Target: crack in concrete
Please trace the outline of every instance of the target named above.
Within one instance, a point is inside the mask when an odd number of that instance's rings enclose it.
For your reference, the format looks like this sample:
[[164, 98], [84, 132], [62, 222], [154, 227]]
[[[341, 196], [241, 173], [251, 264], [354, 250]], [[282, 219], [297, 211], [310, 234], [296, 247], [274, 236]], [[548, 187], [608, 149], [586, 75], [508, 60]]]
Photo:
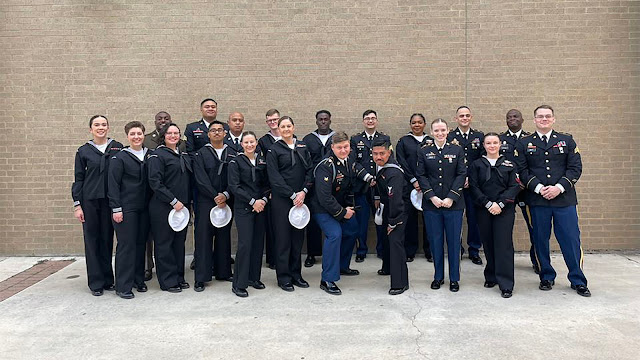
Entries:
[[416, 319], [419, 314], [423, 311], [423, 307], [420, 301], [414, 296], [415, 292], [414, 290], [413, 294], [409, 295], [408, 297], [415, 301], [418, 307], [418, 311], [416, 313], [409, 317], [412, 326], [417, 330], [418, 334], [415, 338], [416, 349], [416, 353], [425, 359], [428, 358], [426, 354], [422, 352], [422, 349], [420, 344], [420, 340], [424, 335], [420, 328], [416, 324]]
[[623, 255], [623, 257], [632, 262], [640, 264], [640, 261], [633, 259]]

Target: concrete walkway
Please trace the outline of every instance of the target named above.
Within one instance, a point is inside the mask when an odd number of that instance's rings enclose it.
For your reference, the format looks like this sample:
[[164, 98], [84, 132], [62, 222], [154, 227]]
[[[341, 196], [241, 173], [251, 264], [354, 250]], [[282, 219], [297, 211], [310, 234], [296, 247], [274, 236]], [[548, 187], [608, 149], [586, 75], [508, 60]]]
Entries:
[[[260, 291], [249, 288], [249, 298], [239, 298], [231, 293], [230, 283], [214, 281], [200, 294], [190, 289], [178, 294], [162, 293], [155, 279], [149, 282], [149, 292], [136, 295], [134, 300], [124, 300], [109, 291], [102, 297], [93, 297], [87, 288], [84, 258], [0, 303], [0, 359], [359, 359], [629, 359], [638, 359], [640, 355], [640, 254], [586, 254], [584, 268], [593, 297], [581, 298], [569, 286], [561, 255], [552, 256], [558, 275], [554, 289], [548, 292], [537, 290], [538, 279], [529, 266], [527, 256], [520, 254], [516, 256], [516, 287], [512, 299], [502, 299], [498, 289], [483, 289], [482, 267], [463, 259], [460, 293], [450, 293], [447, 282], [438, 292], [429, 288], [434, 268], [421, 257], [409, 264], [411, 289], [400, 296], [388, 296], [389, 278], [375, 274], [382, 261], [371, 256], [362, 264], [351, 264], [362, 272], [360, 276], [343, 278], [339, 285], [343, 291], [343, 296], [331, 296], [318, 289], [321, 267], [303, 268], [303, 275], [312, 287], [287, 294], [275, 286], [275, 272], [263, 267], [263, 280], [268, 288]], [[26, 269], [42, 258], [0, 258], [0, 280]], [[187, 277], [192, 286], [193, 273], [189, 270]]]

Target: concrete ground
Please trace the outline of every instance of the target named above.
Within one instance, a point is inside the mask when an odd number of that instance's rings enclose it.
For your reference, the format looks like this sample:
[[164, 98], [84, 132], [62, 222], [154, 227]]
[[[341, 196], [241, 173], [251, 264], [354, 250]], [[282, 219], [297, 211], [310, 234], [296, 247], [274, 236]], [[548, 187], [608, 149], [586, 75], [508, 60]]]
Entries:
[[[538, 277], [532, 272], [527, 255], [516, 255], [516, 285], [512, 299], [502, 299], [498, 289], [483, 289], [482, 268], [464, 258], [460, 293], [450, 293], [447, 282], [439, 291], [429, 289], [434, 267], [421, 257], [409, 264], [411, 289], [400, 296], [388, 296], [389, 278], [375, 274], [382, 262], [370, 255], [364, 263], [351, 265], [362, 272], [360, 276], [343, 278], [338, 284], [343, 291], [343, 296], [331, 296], [318, 289], [321, 267], [303, 268], [303, 275], [312, 287], [286, 294], [276, 286], [274, 271], [263, 267], [263, 280], [268, 288], [264, 290], [249, 289], [249, 298], [238, 298], [230, 291], [230, 283], [214, 281], [200, 294], [190, 289], [178, 294], [161, 292], [155, 279], [149, 282], [149, 292], [136, 295], [134, 300], [123, 300], [110, 291], [101, 297], [93, 297], [87, 288], [84, 259], [79, 257], [75, 263], [0, 303], [0, 359], [146, 359], [432, 359], [445, 358], [468, 359], [639, 359], [640, 353], [640, 254], [586, 254], [584, 268], [593, 297], [581, 298], [569, 286], [561, 255], [552, 256], [558, 275], [553, 291], [538, 291]], [[0, 281], [28, 268], [42, 258], [0, 258]], [[193, 272], [188, 271], [187, 277], [192, 285]]]

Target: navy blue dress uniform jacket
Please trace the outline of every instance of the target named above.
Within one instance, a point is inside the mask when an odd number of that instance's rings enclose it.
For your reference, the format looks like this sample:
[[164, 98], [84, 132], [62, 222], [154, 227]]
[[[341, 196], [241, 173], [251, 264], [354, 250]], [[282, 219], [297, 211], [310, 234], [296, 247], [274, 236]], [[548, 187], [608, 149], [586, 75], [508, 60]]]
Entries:
[[438, 210], [429, 199], [433, 196], [436, 196], [443, 200], [450, 197], [454, 202], [450, 208], [438, 208], [442, 210], [463, 210], [465, 207], [462, 192], [467, 172], [465, 161], [464, 153], [461, 147], [446, 142], [440, 153], [435, 145], [425, 145], [419, 150], [418, 157], [417, 177], [421, 188], [424, 194], [423, 205], [423, 210]]
[[450, 144], [459, 145], [463, 149], [463, 153], [467, 161], [466, 166], [469, 166], [482, 155], [484, 150], [483, 145], [484, 134], [480, 131], [470, 128], [469, 130], [468, 139], [465, 140], [460, 129], [457, 128], [448, 134], [447, 140]]
[[[499, 135], [500, 141], [501, 141], [500, 154], [513, 163], [516, 164], [515, 159], [515, 155], [516, 145], [519, 138], [531, 135], [531, 134], [522, 130], [518, 139], [515, 136], [510, 135], [509, 131], [505, 131]], [[518, 194], [516, 200], [519, 206], [524, 207], [526, 200], [526, 192], [523, 191]], [[519, 175], [518, 180], [519, 182]]]
[[[526, 189], [530, 190], [527, 194], [527, 204], [531, 206], [545, 206], [564, 207], [577, 205], [577, 199], [575, 185], [582, 173], [582, 163], [579, 151], [575, 142], [570, 134], [560, 133], [553, 130], [550, 134], [550, 138], [546, 145], [537, 133], [522, 138], [517, 142], [515, 157], [521, 182], [525, 185]], [[533, 192], [539, 183], [544, 186], [560, 184], [566, 190], [551, 201]]]
[[256, 149], [256, 153], [262, 153], [266, 158], [267, 152], [271, 147], [277, 140], [269, 131], [268, 133], [261, 137], [258, 141], [258, 148]]
[[[146, 210], [151, 196], [151, 190], [148, 185], [148, 177], [145, 162], [140, 160], [136, 155], [129, 151], [129, 146], [112, 157], [110, 163], [110, 167], [108, 179], [108, 189], [109, 205], [113, 213]], [[144, 157], [147, 157], [148, 149], [144, 147]]]
[[495, 201], [502, 209], [509, 204], [514, 204], [516, 196], [521, 189], [516, 181], [516, 165], [501, 155], [497, 160], [495, 166], [492, 166], [487, 159], [483, 157], [475, 161], [468, 169], [469, 185], [472, 197], [476, 206], [488, 209]]
[[236, 154], [244, 151], [241, 145], [240, 138], [238, 138], [238, 145], [236, 146], [235, 142], [230, 133], [228, 133], [224, 138], [223, 142], [229, 147], [234, 150]]
[[228, 191], [228, 163], [236, 157], [236, 152], [230, 146], [225, 146], [219, 159], [216, 152], [210, 142], [194, 153], [194, 176], [196, 185], [198, 188], [198, 202], [204, 204], [215, 204], [214, 198], [221, 192], [226, 196], [228, 201], [231, 197]]
[[191, 154], [198, 150], [202, 147], [210, 142], [208, 135], [208, 129], [203, 119], [202, 120], [188, 124], [184, 132], [186, 139], [186, 149], [187, 153]]
[[[399, 139], [395, 150], [396, 152], [396, 159], [398, 163], [403, 169], [405, 178], [412, 185], [417, 179], [416, 173], [418, 160], [418, 152], [421, 147], [425, 145], [433, 145], [433, 139], [429, 136], [425, 136], [421, 142], [420, 142], [410, 133]], [[414, 187], [408, 187], [409, 192]]]
[[303, 142], [307, 145], [307, 148], [311, 155], [312, 161], [314, 167], [323, 159], [327, 157], [332, 153], [331, 146], [332, 137], [334, 133], [332, 130], [324, 146], [318, 135], [315, 131], [307, 135], [303, 138]]
[[[390, 143], [390, 137], [382, 132], [376, 131], [372, 140], [368, 140], [366, 132], [365, 131], [352, 136], [350, 140], [350, 145], [351, 149], [350, 160], [358, 162], [370, 175], [375, 176], [376, 172], [376, 165], [373, 160], [372, 151], [372, 145], [377, 139], [381, 138]], [[357, 181], [356, 185], [354, 188], [354, 193], [358, 194], [362, 194], [366, 192], [369, 186], [368, 184], [362, 181]]]
[[296, 192], [303, 191], [307, 193], [311, 190], [314, 182], [313, 175], [313, 167], [310, 154], [304, 142], [295, 140], [294, 149], [291, 149], [284, 140], [278, 140], [272, 145], [267, 154], [267, 168], [270, 185], [273, 194], [294, 200]]
[[380, 198], [380, 202], [384, 204], [383, 215], [383, 224], [387, 224], [393, 228], [398, 225], [402, 224], [406, 221], [405, 206], [403, 196], [405, 181], [403, 172], [399, 166], [394, 162], [393, 158], [390, 158], [387, 164], [378, 170], [376, 177], [376, 193]]
[[247, 156], [240, 152], [235, 158], [229, 161], [228, 168], [228, 189], [234, 197], [234, 204], [236, 207], [241, 206], [251, 208], [257, 200], [263, 199], [267, 204], [270, 190], [267, 178], [266, 160], [263, 155], [256, 153], [255, 158], [257, 164], [253, 165]]
[[149, 185], [154, 192], [152, 197], [163, 203], [173, 206], [179, 201], [185, 205], [189, 204], [191, 194], [190, 189], [190, 173], [192, 173], [192, 167], [191, 160], [188, 154], [180, 151], [177, 153], [164, 145], [160, 145], [147, 158]]
[[112, 139], [108, 139], [107, 145], [105, 153], [100, 152], [90, 141], [78, 148], [75, 158], [74, 175], [74, 182], [72, 186], [72, 197], [74, 202], [74, 206], [81, 205], [84, 200], [91, 200], [107, 198], [109, 164], [111, 158], [120, 151], [124, 147], [121, 143]]
[[315, 195], [312, 199], [311, 204], [311, 211], [314, 213], [326, 213], [332, 216], [338, 221], [342, 221], [346, 213], [346, 206], [354, 206], [353, 186], [357, 178], [367, 182], [373, 178], [359, 163], [347, 160], [347, 164], [340, 160], [332, 153], [327, 158], [319, 163], [314, 170], [315, 182]]

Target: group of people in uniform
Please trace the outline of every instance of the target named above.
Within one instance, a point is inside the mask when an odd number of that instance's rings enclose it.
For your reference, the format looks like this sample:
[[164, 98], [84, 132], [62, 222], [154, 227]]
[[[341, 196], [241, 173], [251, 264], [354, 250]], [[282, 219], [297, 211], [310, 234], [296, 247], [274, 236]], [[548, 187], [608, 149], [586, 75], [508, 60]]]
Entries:
[[[483, 247], [486, 259], [484, 288], [499, 287], [502, 297], [511, 297], [514, 285], [514, 264], [513, 231], [516, 207], [520, 208], [529, 230], [531, 265], [540, 278], [540, 290], [552, 290], [556, 274], [551, 264], [549, 245], [552, 224], [569, 272], [570, 286], [581, 296], [591, 296], [583, 271], [575, 185], [581, 174], [581, 157], [572, 135], [553, 130], [555, 116], [552, 107], [543, 104], [534, 110], [535, 133], [524, 133], [522, 112], [513, 109], [506, 112], [507, 131], [483, 133], [470, 127], [473, 119], [470, 107], [462, 106], [455, 111], [455, 130], [441, 117], [428, 123], [421, 113], [410, 115], [410, 132], [399, 139], [394, 149], [389, 136], [379, 131], [377, 114], [373, 109], [363, 112], [363, 131], [352, 136], [331, 129], [331, 112], [322, 109], [315, 114], [317, 129], [300, 140], [296, 137], [294, 120], [273, 108], [264, 117], [269, 130], [262, 138], [245, 129], [244, 114], [232, 112], [226, 124], [217, 120], [218, 108], [216, 100], [208, 98], [200, 102], [201, 119], [186, 126], [184, 133], [165, 110], [155, 115], [154, 131], [145, 134], [145, 126], [137, 120], [125, 124], [128, 147], [110, 138], [108, 118], [99, 114], [90, 118], [88, 127], [93, 138], [77, 150], [72, 189], [75, 216], [83, 225], [88, 285], [95, 297], [113, 289], [123, 299], [134, 298], [133, 288], [144, 293], [155, 268], [161, 290], [178, 293], [191, 286], [185, 278], [185, 244], [188, 229], [182, 214], [191, 219], [194, 228], [193, 289], [201, 293], [212, 280], [231, 282], [231, 291], [239, 297], [248, 297], [248, 288], [265, 289], [260, 277], [264, 250], [268, 267], [276, 271], [277, 285], [286, 292], [310, 286], [302, 276], [302, 251], [306, 230], [307, 256], [303, 266], [312, 268], [322, 256], [321, 290], [336, 296], [342, 293], [337, 283], [342, 276], [358, 276], [359, 271], [350, 267], [355, 249], [355, 263], [364, 262], [369, 253], [367, 238], [370, 219], [374, 219], [377, 239], [375, 252], [383, 260], [378, 275], [390, 275], [390, 295], [398, 295], [409, 289], [407, 262], [413, 262], [422, 242], [425, 258], [435, 266], [431, 289], [437, 290], [444, 284], [446, 243], [450, 292], [460, 291], [460, 259], [465, 253], [474, 264], [483, 265], [479, 250]], [[237, 252], [231, 257], [231, 227], [234, 220], [237, 228]], [[467, 221], [467, 249], [462, 246], [462, 224], [465, 213]], [[292, 212], [308, 218], [302, 225], [292, 221]], [[112, 260], [114, 230], [117, 237], [114, 277]], [[214, 222], [215, 213], [228, 214], [226, 221]], [[418, 241], [420, 212], [423, 220], [422, 241]]]

